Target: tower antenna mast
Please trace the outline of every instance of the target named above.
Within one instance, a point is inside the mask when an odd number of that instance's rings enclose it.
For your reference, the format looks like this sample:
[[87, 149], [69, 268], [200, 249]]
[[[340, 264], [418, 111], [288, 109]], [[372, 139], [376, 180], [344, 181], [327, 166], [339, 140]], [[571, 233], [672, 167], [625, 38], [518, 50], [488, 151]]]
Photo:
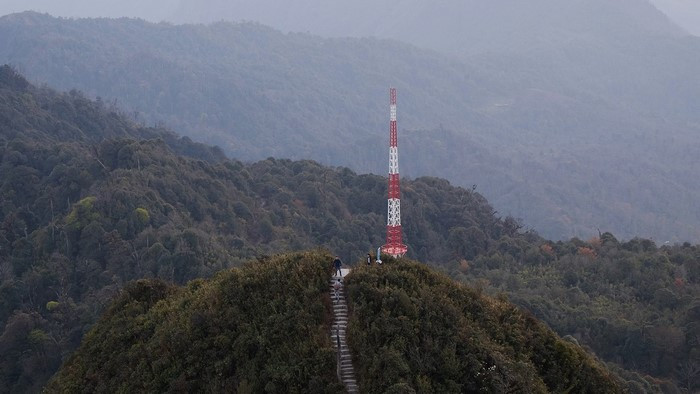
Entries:
[[401, 223], [400, 200], [400, 188], [399, 175], [398, 152], [396, 104], [396, 88], [390, 88], [390, 136], [389, 159], [388, 201], [387, 231], [386, 244], [382, 246], [382, 252], [395, 257], [402, 257], [407, 251], [407, 246], [403, 244]]

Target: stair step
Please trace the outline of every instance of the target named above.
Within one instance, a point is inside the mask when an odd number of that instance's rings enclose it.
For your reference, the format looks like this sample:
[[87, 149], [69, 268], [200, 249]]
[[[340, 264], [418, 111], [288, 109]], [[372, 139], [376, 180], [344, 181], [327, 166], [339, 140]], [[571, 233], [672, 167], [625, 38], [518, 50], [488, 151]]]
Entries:
[[346, 340], [349, 307], [348, 308], [344, 291], [344, 287], [341, 281], [341, 286], [336, 290], [337, 277], [335, 275], [329, 282], [330, 291], [333, 308], [333, 322], [331, 326], [331, 333], [332, 346], [338, 353], [338, 367], [340, 371], [341, 381], [345, 386], [348, 393], [358, 393], [359, 391], [356, 381], [352, 361], [352, 356], [347, 345]]

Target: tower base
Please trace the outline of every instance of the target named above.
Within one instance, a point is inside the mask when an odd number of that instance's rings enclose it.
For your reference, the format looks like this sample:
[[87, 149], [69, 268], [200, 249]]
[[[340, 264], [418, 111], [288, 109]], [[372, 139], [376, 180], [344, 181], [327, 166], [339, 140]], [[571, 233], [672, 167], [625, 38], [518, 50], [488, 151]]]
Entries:
[[397, 257], [401, 257], [406, 254], [407, 250], [408, 249], [406, 245], [402, 244], [388, 244], [382, 246], [382, 253], [389, 255], [396, 258]]

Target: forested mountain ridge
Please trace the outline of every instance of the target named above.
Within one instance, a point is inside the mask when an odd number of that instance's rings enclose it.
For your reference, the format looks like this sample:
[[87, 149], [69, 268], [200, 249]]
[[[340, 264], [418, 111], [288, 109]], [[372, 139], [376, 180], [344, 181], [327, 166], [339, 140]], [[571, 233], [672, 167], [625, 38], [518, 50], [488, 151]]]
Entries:
[[[210, 281], [197, 280], [180, 289], [155, 280], [141, 280], [126, 287], [48, 386], [48, 392], [167, 391], [221, 391], [287, 393], [333, 393], [343, 391], [335, 375], [335, 357], [330, 338], [331, 313], [329, 287], [331, 253], [309, 252], [277, 256], [219, 273]], [[491, 299], [415, 263], [389, 260], [381, 267], [363, 267], [347, 276], [350, 307], [348, 340], [354, 357], [359, 361], [358, 377], [362, 393], [411, 392], [562, 392], [623, 392], [617, 379], [577, 346], [562, 340], [540, 323], [507, 302]]]
[[[270, 157], [317, 160], [321, 163], [348, 166], [356, 171], [383, 174], [386, 136], [386, 85], [399, 89], [399, 121], [403, 174], [441, 176], [461, 186], [475, 185], [502, 213], [519, 217], [548, 238], [589, 237], [605, 229], [625, 239], [640, 236], [672, 241], [699, 240], [700, 211], [693, 202], [700, 185], [692, 175], [700, 165], [696, 157], [699, 117], [692, 103], [699, 102], [700, 45], [697, 39], [680, 36], [662, 20], [642, 28], [642, 22], [624, 26], [624, 35], [606, 28], [611, 40], [585, 34], [572, 42], [551, 43], [523, 52], [492, 52], [459, 59], [397, 42], [375, 39], [327, 39], [304, 34], [285, 34], [257, 24], [217, 23], [209, 26], [156, 24], [135, 20], [82, 19], [69, 21], [29, 12], [0, 18], [0, 61], [13, 63], [33, 79], [67, 90], [75, 88], [118, 104], [143, 124], [164, 123], [196, 140], [217, 144], [238, 160], [257, 160]], [[625, 24], [625, 6], [608, 16]], [[581, 8], [592, 2], [576, 2]]]
[[[103, 308], [125, 283], [133, 279], [155, 277], [178, 283], [205, 276], [263, 254], [323, 245], [339, 253], [347, 261], [353, 261], [383, 242], [386, 179], [375, 175], [357, 175], [348, 169], [323, 167], [313, 162], [268, 159], [251, 165], [229, 160], [206, 161], [176, 154], [161, 131], [139, 127], [99, 103], [88, 100], [77, 92], [64, 94], [33, 87], [7, 66], [0, 68], [0, 196], [3, 203], [0, 219], [0, 324], [4, 327], [0, 340], [0, 385], [12, 391], [37, 391], [63, 360], [77, 345], [85, 330], [94, 322]], [[519, 226], [511, 219], [499, 220], [483, 197], [474, 192], [452, 187], [445, 180], [425, 178], [404, 182], [405, 189], [406, 213], [424, 217], [405, 226], [414, 255], [433, 262], [452, 254], [447, 241], [451, 227], [474, 226], [472, 233], [485, 239], [517, 234]], [[199, 157], [218, 157], [216, 149], [206, 148]], [[195, 145], [184, 140], [175, 140], [174, 147]], [[444, 214], [459, 205], [459, 213]]]
[[[73, 350], [107, 304], [131, 279], [157, 278], [181, 284], [266, 254], [324, 246], [351, 263], [381, 244], [385, 238], [386, 178], [373, 175], [358, 175], [346, 168], [329, 168], [310, 161], [268, 159], [250, 164], [219, 158], [215, 150], [179, 140], [184, 148], [162, 136], [162, 130], [139, 127], [104, 105], [90, 101], [77, 92], [63, 94], [32, 86], [5, 66], [0, 75], [0, 177], [0, 327], [0, 386], [17, 391], [37, 391]], [[692, 390], [698, 387], [698, 327], [696, 322], [700, 292], [700, 249], [690, 244], [658, 247], [650, 240], [617, 241], [609, 232], [588, 241], [548, 242], [510, 218], [501, 218], [481, 195], [472, 190], [455, 187], [442, 179], [426, 177], [402, 180], [403, 226], [411, 257], [441, 268], [455, 277], [487, 291], [505, 292], [519, 305], [532, 311], [563, 336], [570, 335], [609, 362], [633, 370], [620, 372], [630, 387], [673, 393], [674, 385]], [[51, 137], [57, 130], [66, 130], [63, 142]], [[104, 131], [115, 138], [100, 137]], [[176, 148], [190, 155], [175, 154]]]
[[142, 127], [134, 123], [113, 105], [107, 105], [101, 100], [94, 101], [86, 98], [82, 93], [74, 90], [62, 94], [49, 89], [38, 89], [30, 84], [25, 78], [8, 65], [1, 65], [0, 70], [0, 83], [2, 111], [0, 115], [1, 135], [6, 142], [15, 138], [21, 139], [38, 140], [51, 143], [72, 142], [97, 143], [107, 139], [123, 138], [146, 139], [161, 138], [175, 152], [198, 159], [215, 162], [227, 158], [219, 148], [208, 146], [201, 143], [193, 142], [187, 137], [181, 138], [169, 130]]

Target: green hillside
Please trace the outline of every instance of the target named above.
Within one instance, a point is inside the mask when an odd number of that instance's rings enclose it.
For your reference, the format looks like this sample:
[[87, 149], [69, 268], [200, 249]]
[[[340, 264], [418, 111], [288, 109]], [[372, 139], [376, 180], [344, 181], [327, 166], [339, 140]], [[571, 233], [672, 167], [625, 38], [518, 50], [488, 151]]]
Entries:
[[[273, 159], [247, 164], [222, 158], [219, 151], [177, 137], [167, 131], [142, 127], [120, 115], [115, 107], [88, 100], [78, 92], [62, 93], [33, 86], [8, 67], [0, 68], [0, 362], [0, 386], [15, 392], [38, 392], [65, 359], [69, 357], [104, 310], [131, 280], [156, 279], [181, 285], [196, 278], [205, 278], [254, 258], [289, 251], [325, 247], [351, 264], [382, 243], [385, 237], [386, 177], [359, 175], [346, 168], [328, 168], [313, 162]], [[698, 301], [700, 297], [700, 248], [690, 244], [657, 246], [652, 240], [619, 241], [609, 233], [584, 241], [549, 242], [509, 217], [502, 218], [478, 192], [453, 186], [443, 179], [425, 177], [402, 180], [403, 226], [410, 256], [486, 293], [506, 293], [510, 299], [548, 324], [561, 336], [569, 335], [616, 369], [629, 386], [650, 392], [683, 387], [691, 392], [699, 387]]]
[[[693, 198], [700, 193], [700, 184], [694, 176], [699, 118], [694, 103], [699, 101], [700, 46], [694, 37], [682, 37], [660, 14], [638, 0], [555, 2], [567, 5], [552, 8], [552, 14], [536, 11], [555, 3], [548, 1], [498, 22], [498, 6], [485, 6], [469, 17], [491, 26], [492, 35], [511, 25], [518, 33], [504, 33], [493, 39], [508, 45], [507, 38], [522, 37], [539, 45], [510, 44], [523, 50], [511, 51], [494, 44], [497, 49], [459, 58], [393, 41], [368, 38], [328, 39], [300, 33], [286, 34], [258, 24], [168, 25], [125, 19], [58, 19], [34, 13], [15, 14], [0, 18], [0, 62], [12, 63], [35, 81], [66, 90], [75, 88], [125, 109], [136, 121], [146, 125], [165, 124], [197, 141], [216, 144], [238, 160], [260, 160], [268, 157], [315, 160], [324, 164], [347, 166], [356, 171], [386, 174], [387, 86], [398, 87], [402, 174], [409, 176], [441, 176], [464, 188], [476, 184], [498, 211], [520, 218], [549, 239], [588, 238], [601, 229], [627, 239], [639, 236], [679, 242], [700, 240], [700, 212]], [[456, 48], [479, 40], [471, 35], [450, 34], [464, 42], [450, 43]], [[449, 13], [458, 3], [452, 1], [434, 12], [460, 16], [464, 10]], [[430, 42], [445, 42], [444, 33], [436, 34]], [[513, 23], [522, 14], [528, 22], [521, 26]], [[435, 18], [424, 12], [415, 12], [429, 21]], [[606, 15], [603, 21], [590, 15]]]
[[335, 358], [329, 335], [330, 310], [327, 289], [332, 257], [326, 253], [301, 253], [254, 261], [238, 269], [223, 271], [209, 281], [195, 280], [182, 287], [176, 287], [157, 280], [142, 280], [128, 284], [85, 338], [81, 346], [62, 368], [46, 389], [50, 392], [92, 393], [111, 392], [218, 392], [231, 391], [245, 393], [336, 393], [341, 391], [334, 369]]
[[[48, 392], [224, 391], [286, 393], [342, 392], [335, 375], [335, 358], [330, 341], [330, 296], [327, 289], [332, 254], [315, 252], [284, 255], [248, 264], [241, 268], [222, 272], [209, 281], [196, 280], [181, 288], [171, 288], [159, 281], [139, 281], [126, 287], [48, 386]], [[362, 393], [439, 392], [448, 393], [471, 392], [622, 392], [615, 378], [579, 347], [566, 342], [507, 302], [490, 299], [414, 263], [389, 261], [385, 267], [361, 270], [348, 276], [351, 312], [349, 337], [352, 352], [359, 363], [358, 375]]]

